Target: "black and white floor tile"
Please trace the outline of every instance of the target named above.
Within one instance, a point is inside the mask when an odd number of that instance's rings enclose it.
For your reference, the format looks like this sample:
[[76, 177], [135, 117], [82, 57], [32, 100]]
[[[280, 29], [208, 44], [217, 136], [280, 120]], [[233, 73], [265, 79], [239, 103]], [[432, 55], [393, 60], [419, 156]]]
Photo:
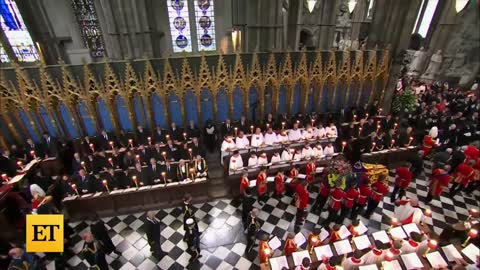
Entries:
[[[162, 223], [162, 249], [169, 254], [162, 258], [156, 258], [151, 255], [144, 231], [145, 213], [138, 213], [113, 217], [103, 218], [109, 229], [109, 233], [122, 256], [112, 255], [107, 256], [111, 269], [143, 269], [147, 270], [158, 269], [259, 269], [257, 251], [257, 247], [248, 254], [244, 254], [246, 241], [241, 220], [241, 202], [237, 199], [223, 199], [195, 205], [197, 209], [196, 216], [199, 221], [199, 228], [202, 233], [201, 240], [201, 253], [203, 257], [197, 262], [189, 264], [189, 255], [185, 252], [186, 244], [182, 239], [184, 232], [182, 224], [182, 213], [180, 207], [158, 210], [157, 217]], [[439, 200], [433, 200], [429, 206], [434, 214], [427, 220], [427, 224], [432, 225], [436, 233], [440, 233], [447, 225], [467, 218], [469, 209], [479, 207], [480, 197], [480, 192], [476, 191], [472, 197], [460, 194], [456, 196], [453, 201], [444, 193]], [[263, 222], [260, 230], [285, 240], [287, 232], [293, 231], [296, 208], [291, 204], [292, 198], [285, 195], [281, 200], [270, 198], [264, 206], [254, 205], [261, 209], [259, 217]], [[85, 232], [89, 231], [89, 221], [71, 223], [77, 234], [70, 242], [71, 247], [66, 252], [69, 257], [68, 262], [71, 269], [88, 269], [88, 264], [82, 257], [80, 253], [83, 245], [80, 235]], [[393, 215], [394, 206], [390, 201], [390, 197], [386, 196], [369, 220], [361, 219], [369, 227], [369, 233], [388, 228], [390, 219]], [[421, 207], [425, 207], [423, 200], [427, 194], [428, 182], [422, 175], [408, 188], [407, 196], [418, 196]], [[318, 215], [308, 213], [302, 231], [306, 236], [315, 227], [319, 219]], [[318, 193], [310, 193], [310, 207]], [[328, 212], [324, 211], [321, 216], [325, 219]], [[390, 177], [390, 184], [393, 185], [393, 177]], [[349, 224], [350, 220], [346, 219], [344, 224]], [[280, 255], [281, 251], [277, 250], [275, 255]], [[53, 269], [51, 263], [48, 268]]]

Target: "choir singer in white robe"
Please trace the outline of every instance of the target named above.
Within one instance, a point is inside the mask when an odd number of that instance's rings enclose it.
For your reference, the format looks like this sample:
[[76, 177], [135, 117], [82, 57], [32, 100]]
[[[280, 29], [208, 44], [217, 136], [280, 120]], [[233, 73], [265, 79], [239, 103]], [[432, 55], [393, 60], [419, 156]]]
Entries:
[[255, 134], [252, 135], [251, 140], [251, 146], [254, 147], [258, 147], [264, 144], [264, 137], [262, 133], [261, 132], [260, 128], [256, 128]]
[[268, 164], [268, 158], [266, 153], [262, 153], [258, 159], [258, 163], [256, 164], [260, 165], [264, 165]]
[[280, 143], [287, 143], [289, 140], [289, 138], [286, 132], [284, 131], [283, 131], [277, 135], [277, 142]]
[[256, 152], [252, 152], [250, 157], [248, 161], [248, 167], [250, 167], [258, 165], [258, 158], [256, 154], [254, 153]]
[[326, 145], [325, 148], [323, 150], [323, 154], [327, 156], [329, 155], [333, 155], [335, 153], [334, 148], [332, 144], [333, 143], [328, 143], [327, 147]]
[[319, 158], [324, 155], [322, 146], [320, 145], [322, 144], [317, 144], [313, 149], [313, 155], [318, 158]]
[[221, 163], [223, 166], [223, 160], [224, 156], [228, 155], [231, 150], [232, 152], [235, 148], [236, 146], [231, 136], [226, 136], [221, 146]]
[[313, 149], [309, 146], [311, 145], [307, 144], [303, 147], [301, 157], [303, 159], [309, 159], [313, 154]]
[[338, 136], [337, 130], [336, 126], [332, 123], [326, 128], [326, 136], [330, 138], [334, 138]]
[[281, 158], [284, 161], [291, 161], [293, 158], [293, 154], [294, 150], [289, 148], [285, 148], [282, 153]]
[[290, 130], [288, 134], [288, 137], [290, 141], [297, 141], [301, 139], [302, 137], [302, 135], [300, 129], [298, 129], [298, 123], [296, 123], [293, 125], [293, 129]]
[[267, 145], [272, 145], [277, 143], [277, 136], [273, 131], [271, 127], [269, 127], [267, 132], [264, 136], [264, 143]]
[[282, 159], [279, 153], [277, 152], [275, 152], [272, 157], [271, 159], [271, 163], [277, 163], [282, 161]]
[[239, 149], [243, 149], [247, 147], [250, 143], [247, 137], [245, 136], [243, 131], [240, 131], [238, 136], [236, 138], [236, 148]]
[[229, 165], [229, 169], [232, 171], [235, 170], [242, 168], [243, 168], [243, 160], [238, 151], [239, 150], [235, 150], [233, 153], [233, 154], [230, 159]]

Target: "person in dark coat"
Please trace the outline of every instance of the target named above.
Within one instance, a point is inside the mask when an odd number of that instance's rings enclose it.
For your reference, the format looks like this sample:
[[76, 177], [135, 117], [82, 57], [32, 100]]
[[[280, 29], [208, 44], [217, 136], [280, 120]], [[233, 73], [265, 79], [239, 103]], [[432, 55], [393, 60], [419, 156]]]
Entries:
[[97, 216], [96, 217], [96, 222], [94, 223], [90, 226], [90, 230], [94, 237], [99, 243], [106, 254], [109, 254], [113, 252], [118, 255], [121, 255], [121, 252], [117, 250], [115, 246], [112, 241], [111, 237], [109, 236], [108, 231], [103, 221]]
[[[183, 217], [184, 227], [185, 232], [188, 228], [188, 226], [186, 223], [187, 219], [193, 219], [195, 224], [193, 225], [195, 226], [197, 231], [199, 230], [197, 220], [196, 222], [195, 213], [195, 209], [191, 203], [192, 196], [190, 195], [192, 194], [187, 193], [186, 195], [185, 193], [183, 200], [182, 211], [184, 215]], [[185, 236], [184, 239], [186, 239]]]
[[192, 262], [203, 256], [200, 253], [200, 234], [198, 230], [195, 225], [195, 222], [193, 218], [190, 218], [186, 220], [187, 227], [188, 226], [186, 231], [185, 232], [186, 239], [187, 245], [187, 250], [186, 250], [191, 256], [191, 257], [188, 262]]
[[250, 189], [248, 187], [245, 191], [242, 203], [242, 220], [244, 227], [244, 229], [247, 229], [249, 213], [253, 210], [253, 204], [254, 204], [256, 200], [252, 195], [252, 193]]
[[189, 126], [187, 128], [187, 133], [189, 138], [193, 138], [194, 137], [199, 138], [200, 136], [200, 129], [196, 126], [192, 120], [189, 121]]
[[204, 130], [204, 134], [205, 142], [207, 148], [210, 153], [211, 153], [214, 151], [216, 143], [216, 129], [211, 120], [207, 120]]
[[77, 189], [80, 194], [92, 193], [96, 191], [96, 188], [92, 179], [90, 175], [86, 174], [86, 171], [83, 169], [81, 169], [77, 177], [75, 182], [76, 182]]
[[150, 246], [150, 251], [155, 255], [160, 255], [164, 254], [164, 253], [161, 248], [161, 244], [160, 242], [161, 238], [161, 234], [160, 221], [155, 217], [155, 213], [154, 211], [151, 211], [147, 212], [147, 217], [145, 223], [145, 233], [146, 231], [147, 240]]
[[83, 237], [83, 238], [85, 242], [82, 251], [83, 254], [88, 263], [95, 269], [104, 270], [109, 270], [108, 265], [106, 260], [104, 251], [103, 251], [99, 242], [95, 240], [93, 235], [90, 233], [86, 233]]
[[259, 232], [260, 226], [257, 216], [259, 211], [256, 207], [250, 211], [249, 217], [248, 215], [247, 230], [247, 243], [245, 253], [246, 251], [246, 253], [251, 251], [255, 244], [258, 232]]

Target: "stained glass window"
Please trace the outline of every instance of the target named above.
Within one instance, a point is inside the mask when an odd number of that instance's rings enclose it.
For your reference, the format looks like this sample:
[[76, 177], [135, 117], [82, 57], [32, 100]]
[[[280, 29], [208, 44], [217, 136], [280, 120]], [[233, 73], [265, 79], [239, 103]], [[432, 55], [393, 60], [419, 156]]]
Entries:
[[[39, 56], [37, 50], [14, 0], [0, 0], [0, 23], [5, 35], [9, 42], [11, 47], [19, 61], [24, 62], [33, 62], [39, 60]], [[3, 55], [2, 60], [3, 62]]]
[[195, 0], [195, 20], [196, 24], [197, 36], [198, 50], [216, 50], [215, 35], [214, 9], [214, 4], [213, 0]]
[[72, 0], [72, 6], [79, 25], [84, 42], [85, 46], [89, 48], [91, 56], [95, 58], [99, 57], [100, 58], [106, 56], [105, 46], [100, 25], [95, 8], [93, 0]]
[[9, 62], [9, 58], [6, 52], [1, 44], [0, 45], [0, 62], [6, 63]]
[[188, 7], [188, 4], [186, 0], [167, 0], [168, 14], [169, 15], [170, 29], [172, 40], [173, 52], [180, 52], [184, 51], [188, 52], [192, 52], [192, 48], [190, 27]]
[[415, 25], [413, 29], [412, 33], [417, 33], [421, 35], [421, 36], [425, 38], [427, 36], [431, 22], [433, 18], [435, 11], [439, 1], [437, 0], [422, 0], [421, 9], [420, 7], [419, 13], [417, 17]]

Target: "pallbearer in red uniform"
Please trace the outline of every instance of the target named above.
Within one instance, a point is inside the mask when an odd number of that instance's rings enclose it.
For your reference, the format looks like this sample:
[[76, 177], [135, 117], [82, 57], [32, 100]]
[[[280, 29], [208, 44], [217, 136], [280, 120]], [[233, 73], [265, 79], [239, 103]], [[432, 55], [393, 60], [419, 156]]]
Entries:
[[260, 204], [264, 204], [268, 198], [267, 195], [267, 180], [266, 167], [262, 167], [257, 177], [256, 184], [258, 196], [258, 199]]
[[372, 192], [370, 187], [368, 178], [364, 178], [366, 179], [363, 179], [359, 186], [359, 195], [356, 202], [355, 203], [351, 213], [350, 219], [354, 221], [357, 217], [359, 213], [363, 212], [366, 205], [369, 197], [370, 197]]
[[330, 189], [327, 183], [324, 182], [326, 181], [322, 181], [320, 184], [319, 193], [311, 209], [312, 212], [315, 213], [320, 214], [330, 194]]
[[312, 181], [313, 182], [316, 170], [316, 163], [314, 158], [312, 158], [308, 163], [306, 166], [306, 179], [308, 184], [311, 185]]
[[464, 151], [465, 157], [465, 161], [463, 162], [467, 163], [471, 160], [475, 161], [479, 158], [480, 152], [478, 148], [472, 145], [468, 145], [466, 149]]
[[291, 233], [289, 233], [286, 240], [284, 248], [284, 254], [285, 256], [289, 256], [294, 252], [297, 250], [297, 245], [295, 242], [294, 237], [295, 239], [295, 234]]
[[423, 157], [426, 157], [436, 145], [436, 141], [438, 134], [438, 129], [435, 125], [434, 127], [432, 127], [429, 133], [429, 134], [424, 137], [423, 145], [423, 149], [424, 153], [423, 152]]
[[397, 199], [401, 199], [406, 193], [405, 189], [406, 190], [410, 184], [411, 181], [413, 177], [413, 175], [410, 171], [411, 164], [409, 163], [404, 166], [396, 168], [396, 175], [394, 188], [391, 195], [391, 201], [392, 203], [396, 201], [397, 197], [396, 199], [397, 191], [399, 195]]
[[314, 248], [319, 246], [323, 243], [322, 242], [320, 238], [321, 229], [319, 228], [314, 228], [313, 232], [310, 233], [308, 237], [308, 250], [310, 254], [312, 254]]
[[350, 185], [350, 186], [345, 193], [343, 201], [342, 209], [340, 215], [337, 220], [336, 223], [338, 224], [342, 224], [345, 218], [351, 211], [353, 207], [355, 202], [359, 196], [359, 192], [354, 182], [352, 181], [351, 180]]
[[378, 205], [382, 200], [384, 195], [388, 192], [388, 187], [385, 182], [386, 182], [386, 176], [384, 175], [380, 175], [377, 181], [373, 184], [372, 185], [372, 193], [370, 198], [369, 198], [367, 207], [366, 211], [364, 215], [365, 218], [369, 219]]
[[305, 216], [305, 212], [308, 205], [309, 194], [306, 188], [306, 182], [302, 180], [298, 180], [301, 181], [298, 183], [295, 198], [295, 203], [297, 208], [296, 219], [294, 229], [295, 232], [299, 232], [300, 228], [303, 224]]
[[259, 255], [260, 263], [264, 263], [268, 264], [269, 257], [270, 258], [273, 254], [273, 250], [269, 247], [268, 242], [269, 239], [268, 234], [263, 234], [260, 239], [259, 244]]
[[292, 181], [288, 184], [288, 188], [289, 192], [293, 195], [296, 191], [296, 187], [298, 182], [299, 169], [299, 165], [297, 164], [291, 169], [288, 175], [289, 178], [292, 178]]
[[331, 192], [330, 199], [329, 214], [327, 218], [322, 224], [328, 226], [330, 222], [335, 221], [338, 217], [339, 212], [341, 208], [341, 202], [345, 195], [345, 192], [340, 188], [341, 184], [340, 182], [336, 182], [336, 186], [335, 189]]
[[250, 184], [248, 177], [248, 171], [244, 171], [241, 178], [240, 187], [240, 193], [243, 197], [245, 194], [245, 190], [249, 188], [249, 184]]
[[279, 199], [282, 196], [285, 191], [284, 179], [285, 177], [283, 171], [279, 171], [276, 176], [274, 180], [275, 182], [275, 197], [276, 195]]
[[469, 164], [463, 163], [459, 164], [455, 170], [453, 178], [454, 181], [450, 189], [450, 197], [454, 197], [457, 193], [465, 188], [469, 183], [469, 182], [474, 180], [474, 169], [469, 165], [473, 165], [473, 159]]
[[444, 187], [448, 187], [448, 185], [450, 181], [450, 176], [445, 170], [438, 168], [434, 170], [433, 169], [432, 175], [430, 178], [430, 182], [428, 194], [426, 200], [427, 203], [431, 201], [434, 198], [438, 198], [441, 194], [443, 190]]

